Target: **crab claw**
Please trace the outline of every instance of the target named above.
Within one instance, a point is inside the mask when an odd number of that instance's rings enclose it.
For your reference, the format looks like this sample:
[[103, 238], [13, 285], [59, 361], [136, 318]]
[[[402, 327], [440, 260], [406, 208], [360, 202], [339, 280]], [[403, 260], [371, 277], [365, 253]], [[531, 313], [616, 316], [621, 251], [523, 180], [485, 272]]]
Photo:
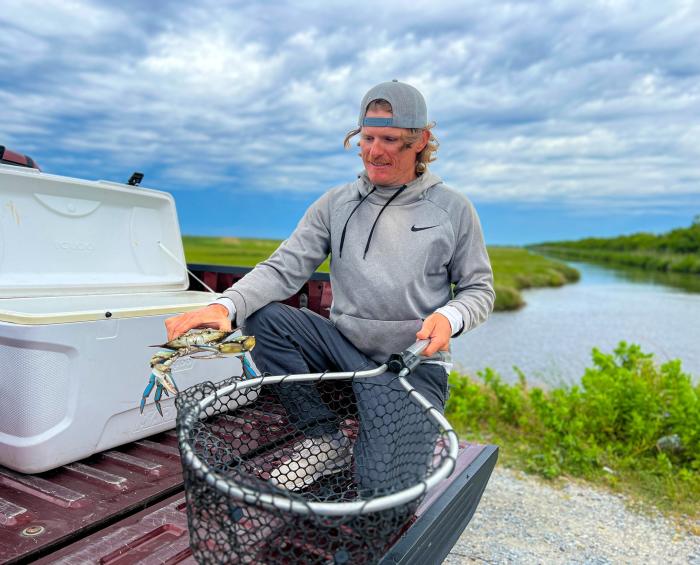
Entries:
[[171, 394], [177, 394], [178, 390], [177, 386], [169, 371], [163, 370], [153, 366], [153, 370], [149, 378], [146, 388], [144, 389], [140, 403], [140, 412], [142, 414], [147, 400], [155, 386], [155, 393], [154, 397], [156, 408], [162, 417], [163, 415], [162, 409], [160, 402], [164, 391], [167, 396]]
[[151, 373], [148, 383], [143, 392], [142, 397], [140, 403], [140, 412], [142, 415], [145, 405], [146, 401], [148, 397], [151, 393], [155, 385], [156, 377], [154, 373]]
[[177, 394], [178, 390], [177, 386], [169, 371], [164, 371], [154, 367], [153, 372], [158, 383], [160, 385], [166, 389], [169, 393], [173, 394]]

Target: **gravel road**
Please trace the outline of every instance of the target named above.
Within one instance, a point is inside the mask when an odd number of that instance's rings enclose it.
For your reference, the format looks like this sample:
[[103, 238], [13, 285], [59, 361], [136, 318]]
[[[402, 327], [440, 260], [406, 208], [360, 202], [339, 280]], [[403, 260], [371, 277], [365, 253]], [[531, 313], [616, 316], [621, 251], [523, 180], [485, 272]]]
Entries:
[[685, 532], [661, 515], [640, 514], [628, 509], [622, 497], [575, 482], [565, 482], [555, 485], [521, 473], [497, 466], [472, 520], [444, 562], [448, 565], [480, 563], [605, 564], [629, 563], [700, 564], [700, 537]]

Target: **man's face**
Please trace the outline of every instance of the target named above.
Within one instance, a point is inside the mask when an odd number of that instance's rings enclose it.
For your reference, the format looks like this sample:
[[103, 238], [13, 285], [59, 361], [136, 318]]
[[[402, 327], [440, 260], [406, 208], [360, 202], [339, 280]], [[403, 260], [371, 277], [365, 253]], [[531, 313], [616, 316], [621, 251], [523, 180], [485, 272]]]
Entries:
[[[421, 140], [406, 148], [402, 136], [404, 132], [403, 128], [385, 127], [376, 127], [362, 126], [360, 137], [361, 156], [370, 181], [375, 185], [388, 186], [397, 186], [409, 183], [416, 178], [415, 166], [417, 153], [423, 149], [425, 143]], [[387, 118], [393, 117], [391, 112], [379, 110], [371, 110], [366, 113], [366, 117]]]

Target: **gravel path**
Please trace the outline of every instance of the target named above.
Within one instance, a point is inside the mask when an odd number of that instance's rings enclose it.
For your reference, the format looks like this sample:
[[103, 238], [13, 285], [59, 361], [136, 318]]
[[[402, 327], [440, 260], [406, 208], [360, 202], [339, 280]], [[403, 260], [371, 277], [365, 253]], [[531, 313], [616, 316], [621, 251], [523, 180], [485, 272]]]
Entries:
[[606, 564], [629, 563], [676, 563], [700, 565], [700, 537], [683, 532], [661, 515], [651, 516], [636, 513], [626, 508], [621, 497], [574, 482], [566, 482], [561, 486], [553, 486], [537, 478], [497, 466], [477, 510], [470, 523], [444, 562], [451, 565], [478, 563]]

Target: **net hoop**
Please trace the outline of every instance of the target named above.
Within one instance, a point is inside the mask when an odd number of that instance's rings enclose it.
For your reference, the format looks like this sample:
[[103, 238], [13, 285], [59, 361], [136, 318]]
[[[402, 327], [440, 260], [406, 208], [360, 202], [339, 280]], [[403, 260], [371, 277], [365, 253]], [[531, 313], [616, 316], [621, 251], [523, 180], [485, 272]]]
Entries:
[[[408, 488], [372, 499], [347, 502], [316, 502], [291, 499], [287, 496], [265, 493], [235, 484], [215, 471], [195, 454], [188, 442], [180, 439], [180, 447], [183, 463], [187, 465], [209, 485], [228, 497], [251, 504], [273, 507], [283, 511], [304, 515], [312, 514], [333, 517], [370, 514], [405, 504], [420, 497], [450, 475], [454, 469], [458, 452], [458, 436], [446, 418], [402, 377], [398, 376], [398, 381], [412, 400], [422, 407], [426, 416], [444, 429], [442, 436], [448, 439], [448, 452], [440, 464], [429, 477]], [[238, 381], [217, 391], [206, 397], [198, 403], [200, 413], [218, 397], [243, 390], [264, 385], [295, 382], [333, 380], [374, 377], [386, 373], [387, 365], [385, 364], [375, 369], [364, 371], [330, 373], [331, 372], [276, 376], [264, 376], [243, 381]], [[185, 428], [190, 429], [197, 418], [191, 413], [185, 416], [184, 422]]]

